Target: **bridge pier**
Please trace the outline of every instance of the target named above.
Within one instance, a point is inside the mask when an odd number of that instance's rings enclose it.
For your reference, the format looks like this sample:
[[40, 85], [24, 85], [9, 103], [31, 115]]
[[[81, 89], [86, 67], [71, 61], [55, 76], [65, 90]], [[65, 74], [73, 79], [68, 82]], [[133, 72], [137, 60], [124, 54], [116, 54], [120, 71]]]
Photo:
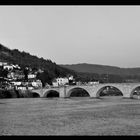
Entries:
[[123, 90], [123, 98], [132, 98], [131, 95], [131, 87], [128, 85], [127, 85], [122, 88]]
[[62, 98], [66, 98], [66, 87], [61, 87], [59, 90], [59, 97]]

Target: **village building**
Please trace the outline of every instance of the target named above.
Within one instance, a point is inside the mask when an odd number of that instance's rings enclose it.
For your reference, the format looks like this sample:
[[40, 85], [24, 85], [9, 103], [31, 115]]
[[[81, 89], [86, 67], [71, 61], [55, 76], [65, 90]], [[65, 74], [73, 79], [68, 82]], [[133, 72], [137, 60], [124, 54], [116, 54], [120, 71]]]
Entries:
[[36, 74], [34, 74], [30, 73], [29, 75], [28, 73], [28, 79], [32, 79], [36, 78]]
[[8, 64], [7, 62], [1, 61], [0, 62], [0, 66], [4, 66]]
[[27, 90], [27, 87], [23, 86], [18, 86], [17, 85], [16, 90]]
[[92, 81], [88, 82], [88, 85], [94, 85], [99, 84], [99, 81]]
[[36, 81], [32, 81], [31, 83], [33, 87], [37, 88], [41, 88], [42, 87], [42, 83], [41, 80], [34, 80]]
[[9, 70], [13, 70], [13, 66], [11, 65], [4, 65], [3, 68]]
[[11, 82], [14, 86], [19, 86], [23, 83], [20, 81], [15, 81]]
[[54, 87], [61, 86], [68, 84], [69, 84], [69, 79], [66, 77], [63, 78], [61, 77], [54, 79], [52, 83]]

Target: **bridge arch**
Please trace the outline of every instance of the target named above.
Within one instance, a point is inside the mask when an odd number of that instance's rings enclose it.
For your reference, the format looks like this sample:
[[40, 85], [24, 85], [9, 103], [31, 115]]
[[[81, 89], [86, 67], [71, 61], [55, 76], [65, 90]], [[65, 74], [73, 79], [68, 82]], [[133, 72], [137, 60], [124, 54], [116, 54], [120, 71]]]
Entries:
[[30, 92], [32, 93], [32, 97], [35, 98], [39, 98], [40, 96], [40, 94], [36, 92]]
[[70, 89], [69, 89], [67, 93], [67, 97], [90, 97], [90, 92], [86, 89], [82, 87], [74, 87]]
[[[105, 85], [98, 87], [96, 90], [96, 97], [100, 97], [101, 96], [101, 92], [103, 92], [107, 87], [111, 87], [112, 89], [116, 89], [119, 93], [120, 91], [120, 95], [123, 96], [124, 93], [123, 92], [122, 88], [118, 87], [120, 86], [112, 85]], [[113, 94], [112, 93], [112, 95], [113, 95]]]
[[58, 91], [59, 90], [51, 89], [49, 90], [48, 90], [44, 93], [43, 97], [48, 97], [46, 98], [51, 97], [60, 97], [60, 95]]

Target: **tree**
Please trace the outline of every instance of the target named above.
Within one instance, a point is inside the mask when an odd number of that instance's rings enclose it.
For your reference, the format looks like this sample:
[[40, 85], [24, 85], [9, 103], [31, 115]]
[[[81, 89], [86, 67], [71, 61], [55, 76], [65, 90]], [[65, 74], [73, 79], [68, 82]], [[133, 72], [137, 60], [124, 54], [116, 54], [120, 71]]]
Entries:
[[43, 88], [46, 84], [47, 83], [51, 85], [52, 85], [52, 81], [55, 77], [56, 76], [52, 73], [46, 70], [42, 73], [38, 73], [37, 75], [37, 79], [40, 79], [42, 83]]
[[29, 70], [28, 67], [25, 67], [23, 71], [25, 77], [25, 81], [28, 81], [28, 74]]
[[1, 69], [0, 72], [0, 77], [6, 78], [8, 74], [9, 73], [7, 69]]

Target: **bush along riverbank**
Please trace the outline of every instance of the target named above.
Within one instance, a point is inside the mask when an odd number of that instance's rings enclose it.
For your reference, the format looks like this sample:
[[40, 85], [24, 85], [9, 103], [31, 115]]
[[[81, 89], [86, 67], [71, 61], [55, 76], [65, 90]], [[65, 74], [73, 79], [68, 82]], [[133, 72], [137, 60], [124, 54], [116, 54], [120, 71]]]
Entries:
[[9, 98], [35, 98], [39, 97], [39, 95], [28, 90], [16, 90], [12, 89], [8, 90], [4, 89], [0, 89], [0, 99]]

